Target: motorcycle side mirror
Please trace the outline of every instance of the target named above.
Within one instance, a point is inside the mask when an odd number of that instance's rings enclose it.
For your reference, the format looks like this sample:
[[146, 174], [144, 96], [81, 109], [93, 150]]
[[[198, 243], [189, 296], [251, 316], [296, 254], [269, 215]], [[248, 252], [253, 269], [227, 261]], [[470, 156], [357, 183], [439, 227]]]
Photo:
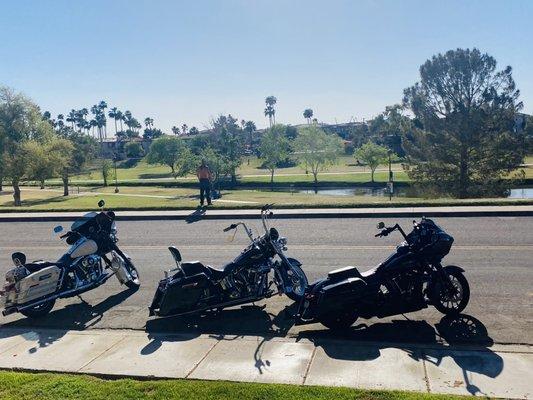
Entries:
[[385, 226], [384, 221], [383, 223], [382, 221], [377, 224], [377, 229], [381, 229], [385, 228]]
[[63, 227], [60, 225], [56, 226], [53, 229], [54, 233], [57, 234], [63, 231]]
[[105, 206], [105, 202], [103, 199], [98, 202], [98, 206], [99, 208], [103, 208]]

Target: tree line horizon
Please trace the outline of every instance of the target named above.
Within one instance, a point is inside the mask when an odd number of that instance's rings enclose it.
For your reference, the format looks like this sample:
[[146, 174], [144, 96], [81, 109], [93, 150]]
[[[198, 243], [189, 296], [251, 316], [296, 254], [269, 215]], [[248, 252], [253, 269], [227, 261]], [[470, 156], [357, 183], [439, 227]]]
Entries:
[[[371, 169], [373, 182], [374, 165], [381, 164], [392, 151], [401, 159], [409, 178], [428, 192], [463, 198], [501, 193], [511, 180], [522, 180], [525, 172], [517, 170], [532, 147], [533, 123], [531, 117], [520, 113], [523, 106], [509, 66], [501, 70], [496, 70], [496, 59], [475, 49], [455, 49], [433, 56], [420, 67], [420, 80], [404, 90], [402, 103], [386, 107], [382, 113], [367, 123], [357, 124], [342, 132], [328, 131], [318, 125], [312, 109], [306, 108], [302, 114], [308, 125], [297, 127], [276, 123], [276, 96], [268, 96], [265, 100], [264, 114], [270, 125], [259, 138], [254, 121], [239, 120], [231, 115], [220, 115], [211, 121], [207, 134], [201, 135], [197, 127], [173, 126], [174, 136], [167, 135], [154, 126], [153, 118], [145, 117], [143, 138], [152, 142], [146, 157], [148, 163], [168, 165], [175, 177], [190, 173], [199, 159], [208, 160], [216, 179], [227, 175], [234, 184], [238, 181], [236, 172], [246, 153], [253, 152], [262, 159], [264, 167], [269, 169], [273, 183], [275, 169], [292, 162], [311, 172], [317, 184], [319, 172], [327, 170], [343, 152], [353, 153]], [[107, 116], [112, 120], [118, 141], [126, 142], [127, 152], [141, 156], [143, 151], [131, 141], [140, 135], [141, 123], [128, 111], [122, 111], [102, 101], [90, 108], [72, 109], [67, 115], [59, 114], [56, 119], [25, 96], [3, 86], [0, 91], [0, 184], [6, 178], [14, 188], [14, 204], [21, 205], [19, 184], [25, 180], [43, 181], [53, 176], [61, 176], [68, 196], [68, 177], [83, 170], [88, 162], [98, 157], [102, 158], [102, 175], [106, 185], [111, 168], [109, 161], [104, 159], [101, 142], [107, 137]]]

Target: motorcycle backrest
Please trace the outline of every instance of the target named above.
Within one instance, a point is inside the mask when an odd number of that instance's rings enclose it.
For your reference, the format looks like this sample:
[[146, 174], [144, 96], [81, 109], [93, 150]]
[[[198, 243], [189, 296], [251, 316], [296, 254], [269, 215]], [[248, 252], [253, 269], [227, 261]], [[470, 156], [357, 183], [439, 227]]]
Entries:
[[182, 257], [178, 249], [174, 246], [173, 246], [168, 247], [168, 248], [172, 255], [177, 265], [179, 266], [180, 262], [182, 261]]
[[27, 259], [25, 254], [20, 252], [16, 252], [12, 254], [12, 260], [15, 266], [24, 266], [26, 263]]

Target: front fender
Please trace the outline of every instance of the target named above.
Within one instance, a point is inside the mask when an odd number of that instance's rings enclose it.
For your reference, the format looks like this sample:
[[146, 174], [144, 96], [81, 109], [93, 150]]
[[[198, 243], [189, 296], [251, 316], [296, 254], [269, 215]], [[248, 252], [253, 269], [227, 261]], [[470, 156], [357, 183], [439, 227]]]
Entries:
[[294, 258], [290, 258], [291, 257], [287, 258], [287, 259], [291, 265], [295, 265], [299, 267], [301, 267], [303, 264], [298, 260]]
[[444, 270], [446, 270], [455, 272], [459, 272], [464, 273], [465, 271], [464, 269], [458, 266], [453, 265], [449, 265], [444, 267], [443, 266]]

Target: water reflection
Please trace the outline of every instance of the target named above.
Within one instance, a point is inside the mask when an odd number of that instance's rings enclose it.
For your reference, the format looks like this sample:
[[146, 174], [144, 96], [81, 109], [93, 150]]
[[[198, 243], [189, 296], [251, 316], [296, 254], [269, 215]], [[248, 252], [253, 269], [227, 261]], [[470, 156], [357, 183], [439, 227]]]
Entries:
[[[301, 189], [293, 189], [292, 192], [314, 195], [314, 194], [330, 196], [362, 196], [377, 197], [388, 196], [389, 194], [385, 187], [366, 187], [345, 188], [339, 188], [315, 189], [311, 188]], [[515, 188], [510, 190], [507, 198], [522, 199], [533, 199], [533, 188]], [[394, 197], [419, 197], [413, 189], [408, 187], [395, 187], [394, 192]]]

